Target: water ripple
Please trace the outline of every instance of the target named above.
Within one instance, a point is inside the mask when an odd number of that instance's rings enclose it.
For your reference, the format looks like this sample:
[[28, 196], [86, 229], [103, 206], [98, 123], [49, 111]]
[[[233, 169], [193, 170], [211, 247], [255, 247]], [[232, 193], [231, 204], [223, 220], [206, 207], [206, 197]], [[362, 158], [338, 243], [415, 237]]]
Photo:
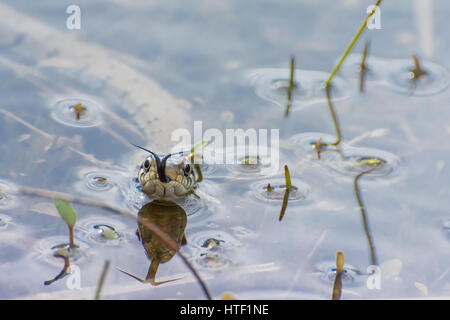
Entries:
[[55, 120], [66, 125], [76, 127], [91, 127], [100, 125], [103, 121], [102, 113], [102, 109], [100, 105], [93, 101], [81, 98], [69, 98], [58, 101], [52, 108], [51, 117]]
[[[285, 108], [288, 102], [287, 97], [287, 89], [289, 81], [290, 69], [264, 68], [249, 71], [248, 76], [249, 81], [256, 94], [262, 98]], [[330, 73], [310, 70], [295, 70], [294, 77], [297, 87], [293, 91], [293, 97], [291, 106], [291, 110], [298, 110], [311, 105], [327, 101], [326, 93], [323, 85]], [[333, 88], [333, 101], [337, 101], [349, 98], [349, 90], [346, 81], [339, 77], [335, 77], [332, 82]]]

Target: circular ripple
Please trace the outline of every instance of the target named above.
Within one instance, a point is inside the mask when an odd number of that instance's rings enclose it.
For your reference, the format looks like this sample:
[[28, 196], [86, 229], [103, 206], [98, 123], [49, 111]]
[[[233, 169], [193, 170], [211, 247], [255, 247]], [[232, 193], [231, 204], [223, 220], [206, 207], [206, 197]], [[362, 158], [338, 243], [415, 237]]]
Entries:
[[[274, 201], [278, 202], [283, 201], [286, 189], [285, 186], [285, 179], [278, 178], [278, 179], [260, 181], [250, 186], [252, 194], [257, 200], [270, 201]], [[306, 199], [310, 191], [310, 187], [306, 183], [299, 181], [295, 179], [292, 179], [292, 184], [293, 188], [289, 191], [289, 204], [300, 203], [301, 201]], [[270, 187], [267, 186], [270, 184]]]
[[[68, 240], [68, 236], [52, 236], [41, 240], [37, 242], [33, 248], [33, 254], [37, 259], [42, 260], [52, 265], [56, 266], [60, 266], [61, 262], [60, 258], [56, 257], [55, 255], [62, 246], [67, 247]], [[71, 252], [70, 261], [72, 263], [79, 262], [87, 256], [86, 252], [89, 247], [86, 243], [75, 238], [74, 242], [78, 247]]]
[[128, 186], [123, 188], [119, 188], [123, 199], [124, 205], [128, 208], [134, 211], [139, 211], [146, 202], [148, 202], [148, 199], [142, 191], [142, 187], [136, 178], [128, 180]]
[[402, 59], [400, 60], [394, 60], [389, 65], [389, 72], [387, 75], [387, 79], [388, 85], [397, 91], [408, 94], [421, 95], [431, 95], [436, 94], [446, 89], [448, 85], [448, 71], [444, 67], [429, 61], [421, 61], [422, 69], [428, 73], [414, 80], [412, 79], [413, 75], [411, 71], [414, 67], [414, 63], [412, 59]]
[[188, 217], [190, 217], [194, 215], [197, 216], [202, 212], [206, 210], [207, 208], [206, 202], [202, 199], [197, 197], [194, 195], [188, 195], [188, 196], [181, 198], [177, 198], [173, 200], [173, 201], [184, 209]]
[[197, 256], [196, 261], [198, 265], [204, 268], [211, 269], [222, 269], [230, 265], [232, 260], [228, 258], [221, 254], [217, 253], [208, 252], [206, 253], [201, 253]]
[[227, 163], [227, 169], [241, 177], [270, 176], [278, 173], [279, 169], [280, 157], [279, 152], [271, 148], [259, 148], [253, 145], [251, 146], [240, 145], [232, 148], [227, 148], [225, 152], [228, 158], [232, 159], [233, 163]]
[[120, 245], [124, 241], [128, 240], [133, 236], [127, 232], [128, 226], [119, 221], [109, 218], [100, 216], [96, 217], [92, 217], [78, 221], [76, 226], [76, 230], [81, 238], [90, 243], [112, 246]]
[[[103, 121], [102, 114], [101, 115], [102, 110], [101, 106], [95, 102], [90, 100], [79, 98], [68, 98], [59, 101], [53, 106], [51, 116], [54, 120], [66, 125], [76, 127], [91, 127], [100, 125]], [[81, 104], [83, 106], [77, 109], [77, 105]], [[77, 113], [80, 116], [77, 119]]]
[[320, 161], [318, 157], [316, 142], [321, 138], [321, 143], [332, 143], [336, 141], [336, 137], [330, 135], [318, 133], [307, 133], [295, 135], [290, 139], [291, 143], [299, 147], [297, 152], [302, 156], [307, 155], [310, 159], [315, 160], [324, 165], [340, 173], [347, 175], [351, 174], [353, 176], [364, 172], [368, 175], [391, 175], [399, 168], [400, 160], [398, 157], [391, 153], [377, 149], [369, 148], [361, 148], [351, 147], [342, 142], [339, 147], [328, 145], [320, 148]]
[[91, 171], [83, 174], [82, 180], [86, 183], [84, 184], [89, 190], [96, 191], [107, 191], [111, 189], [118, 184], [115, 180], [117, 173], [113, 172], [98, 170], [100, 171]]
[[[342, 275], [342, 281], [343, 285], [347, 286], [358, 285], [362, 284], [364, 279], [364, 275], [355, 267], [349, 264], [345, 263]], [[320, 278], [324, 281], [331, 283], [334, 283], [335, 278], [336, 274], [336, 267], [335, 262], [323, 262], [316, 265], [316, 268], [320, 274]]]
[[[387, 70], [387, 64], [384, 59], [373, 56], [368, 56], [366, 59], [366, 66], [367, 70], [365, 76], [365, 81], [376, 82], [383, 82], [385, 77], [385, 70]], [[340, 74], [341, 74], [346, 78], [360, 78], [361, 66], [362, 58], [362, 54], [350, 54], [346, 59], [340, 70]]]
[[[283, 69], [267, 68], [265, 69], [258, 69], [250, 71], [248, 75], [249, 80], [257, 95], [264, 99], [275, 103], [285, 109], [288, 102], [287, 93], [287, 89], [289, 82], [289, 69]], [[294, 77], [298, 88], [293, 89], [293, 97], [291, 105], [291, 110], [299, 110], [313, 104], [327, 101], [325, 89], [323, 85], [329, 76], [329, 73], [309, 70], [295, 70]], [[343, 79], [336, 76], [332, 82], [332, 91], [333, 101], [345, 99], [349, 97], [349, 92], [347, 84]]]
[[202, 252], [209, 251], [222, 251], [232, 248], [242, 247], [242, 243], [234, 238], [234, 237], [224, 232], [217, 230], [208, 230], [199, 232], [192, 235], [190, 239], [190, 243], [197, 248], [203, 250]]
[[12, 191], [14, 191], [15, 187], [8, 182], [1, 180], [0, 181], [0, 209], [4, 209], [4, 210], [13, 208], [17, 205], [17, 201], [16, 197], [11, 194]]
[[2, 214], [0, 214], [0, 230], [8, 228], [9, 225], [11, 224], [12, 218], [6, 215]]

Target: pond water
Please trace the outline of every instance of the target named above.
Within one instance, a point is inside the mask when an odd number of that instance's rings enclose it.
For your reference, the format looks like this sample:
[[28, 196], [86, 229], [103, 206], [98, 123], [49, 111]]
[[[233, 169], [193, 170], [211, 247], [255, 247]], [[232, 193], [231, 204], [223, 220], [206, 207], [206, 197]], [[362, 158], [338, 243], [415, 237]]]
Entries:
[[[194, 131], [194, 120], [202, 121], [202, 128], [279, 129], [280, 145], [278, 166], [261, 172], [257, 166], [203, 166], [204, 180], [198, 185], [199, 198], [189, 196], [178, 203], [188, 216], [185, 231], [187, 243], [181, 250], [204, 279], [215, 299], [230, 291], [237, 299], [330, 299], [334, 280], [336, 251], [345, 253], [342, 299], [450, 297], [450, 236], [449, 189], [450, 122], [448, 79], [449, 49], [446, 34], [450, 4], [440, 1], [387, 1], [381, 5], [381, 29], [366, 30], [335, 79], [333, 104], [338, 116], [343, 137], [340, 154], [329, 145], [318, 158], [312, 144], [320, 139], [329, 144], [337, 138], [324, 90], [319, 88], [359, 27], [372, 1], [272, 0], [254, 2], [197, 0], [193, 1], [76, 1], [81, 10], [81, 29], [67, 30], [67, 1], [40, 1], [38, 5], [22, 0], [7, 0], [0, 3], [0, 132], [3, 142], [0, 147], [0, 298], [92, 299], [105, 261], [112, 261], [101, 296], [105, 299], [204, 299], [200, 286], [177, 255], [159, 266], [156, 280], [181, 279], [156, 286], [141, 283], [117, 270], [120, 269], [144, 279], [151, 263], [136, 233], [137, 221], [94, 206], [73, 203], [78, 216], [74, 240], [80, 248], [70, 263], [78, 267], [80, 287], [73, 288], [73, 274], [45, 286], [64, 267], [64, 259], [54, 256], [55, 246], [68, 242], [68, 229], [49, 198], [18, 195], [14, 190], [23, 186], [63, 192], [74, 196], [91, 198], [129, 209], [136, 214], [147, 201], [135, 183], [138, 167], [148, 154], [130, 144], [139, 144], [163, 155], [177, 143], [170, 138], [173, 131], [182, 127]], [[358, 183], [379, 268], [379, 289], [368, 286], [371, 252], [354, 188], [354, 178], [368, 168], [356, 162], [368, 158], [384, 159], [382, 166], [360, 177]], [[289, 78], [289, 56], [295, 55], [298, 84], [289, 117], [285, 117], [286, 100], [278, 85]], [[359, 94], [359, 76], [356, 71], [366, 40], [371, 40], [364, 94]], [[408, 68], [415, 68], [411, 54], [417, 54], [428, 76], [412, 90], [408, 78]], [[288, 165], [295, 191], [290, 196], [283, 220], [278, 221], [283, 198], [284, 165]], [[265, 188], [269, 182], [275, 189], [269, 197]]]

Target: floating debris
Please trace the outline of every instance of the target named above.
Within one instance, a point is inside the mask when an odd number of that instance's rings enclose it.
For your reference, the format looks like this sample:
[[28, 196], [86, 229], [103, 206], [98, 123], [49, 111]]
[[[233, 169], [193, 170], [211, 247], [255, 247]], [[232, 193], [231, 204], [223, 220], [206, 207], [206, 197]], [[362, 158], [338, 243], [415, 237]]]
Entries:
[[216, 250], [222, 242], [224, 242], [223, 240], [219, 240], [214, 238], [210, 238], [206, 240], [205, 241], [201, 247], [206, 248], [210, 250]]
[[120, 236], [113, 227], [111, 227], [107, 225], [96, 225], [92, 227], [98, 230], [98, 232], [104, 239], [109, 240], [117, 240], [121, 237]]
[[76, 127], [91, 127], [100, 125], [103, 121], [102, 114], [102, 109], [98, 103], [86, 99], [76, 98], [67, 98], [59, 101], [53, 106], [51, 116], [55, 120], [66, 125]]
[[344, 270], [344, 256], [342, 252], [338, 251], [336, 255], [336, 273], [334, 281], [332, 296], [332, 300], [340, 300], [342, 292], [342, 274]]
[[79, 121], [81, 117], [81, 116], [85, 114], [87, 109], [82, 103], [78, 103], [78, 104], [71, 106], [69, 106], [69, 109], [76, 114], [76, 118], [78, 122]]

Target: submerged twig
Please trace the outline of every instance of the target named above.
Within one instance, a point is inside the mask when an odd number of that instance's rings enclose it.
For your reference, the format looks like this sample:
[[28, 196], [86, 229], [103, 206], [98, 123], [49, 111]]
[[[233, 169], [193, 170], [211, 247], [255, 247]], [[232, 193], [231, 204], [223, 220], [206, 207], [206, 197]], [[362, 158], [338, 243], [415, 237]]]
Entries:
[[288, 102], [285, 113], [285, 117], [288, 118], [289, 116], [290, 109], [292, 104], [292, 97], [293, 91], [297, 86], [294, 79], [295, 71], [295, 57], [291, 55], [290, 66], [290, 72], [289, 83], [287, 89], [287, 96]]
[[[53, 199], [56, 198], [62, 199], [67, 201], [79, 203], [85, 205], [98, 207], [134, 220], [136, 219], [136, 215], [131, 211], [125, 208], [108, 204], [104, 202], [88, 198], [77, 197], [66, 193], [50, 191], [50, 190], [27, 187], [21, 187], [15, 192], [22, 195], [36, 196]], [[205, 283], [184, 254], [180, 252], [177, 243], [175, 242], [164, 232], [156, 225], [149, 221], [138, 218], [140, 223], [149, 229], [167, 245], [176, 252], [186, 266], [197, 280], [203, 292], [209, 301], [213, 299]]]
[[366, 214], [359, 188], [358, 183], [359, 180], [362, 176], [371, 172], [377, 168], [377, 166], [376, 166], [372, 168], [363, 172], [362, 172], [355, 177], [354, 182], [354, 189], [355, 193], [358, 203], [362, 218], [365, 234], [369, 245], [370, 251], [371, 266], [372, 265], [377, 265], [377, 261], [375, 252], [375, 248], [370, 231]]
[[103, 287], [106, 276], [107, 273], [110, 265], [110, 261], [108, 260], [106, 260], [104, 265], [97, 287], [94, 299], [97, 300], [101, 299], [100, 298], [101, 291]]
[[336, 273], [334, 281], [333, 289], [332, 294], [332, 300], [338, 300], [341, 298], [342, 290], [342, 277], [344, 262], [344, 256], [342, 252], [338, 250], [336, 257]]
[[366, 76], [368, 69], [366, 62], [368, 53], [369, 45], [369, 41], [366, 41], [363, 52], [362, 59], [360, 66], [360, 93], [363, 93], [364, 91], [364, 85]]
[[329, 84], [326, 88], [326, 92], [327, 100], [329, 108], [333, 121], [337, 135], [337, 139], [334, 143], [330, 143], [330, 145], [332, 145], [336, 146], [340, 144], [342, 140], [342, 136], [339, 123], [336, 112], [335, 113], [334, 107], [331, 100], [331, 94], [330, 89], [331, 91], [331, 87]]

